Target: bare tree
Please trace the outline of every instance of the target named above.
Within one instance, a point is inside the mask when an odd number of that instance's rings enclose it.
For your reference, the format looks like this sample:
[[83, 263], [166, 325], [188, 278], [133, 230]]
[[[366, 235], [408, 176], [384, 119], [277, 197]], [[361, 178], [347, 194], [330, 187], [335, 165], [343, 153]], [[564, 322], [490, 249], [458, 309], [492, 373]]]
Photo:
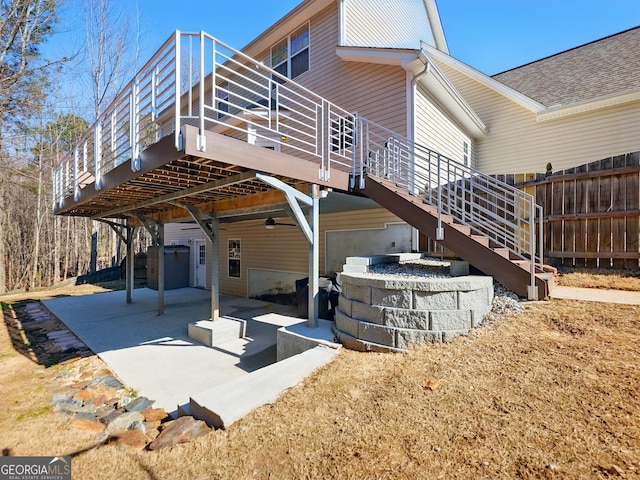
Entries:
[[115, 97], [118, 92], [130, 79], [135, 71], [138, 54], [137, 36], [133, 33], [130, 21], [131, 13], [124, 9], [124, 4], [110, 0], [90, 0], [85, 4], [86, 15], [87, 59], [89, 79], [93, 98], [93, 107], [96, 118], [102, 111]]
[[13, 166], [11, 159], [11, 152], [7, 152], [4, 139], [11, 125], [6, 124], [9, 118], [14, 122], [34, 111], [43, 95], [43, 87], [46, 83], [45, 75], [48, 64], [40, 59], [39, 46], [52, 32], [57, 21], [55, 0], [0, 0], [0, 170], [0, 225], [0, 293], [4, 293], [7, 287], [6, 282], [9, 275], [7, 261], [7, 238], [6, 231], [8, 224], [8, 195], [13, 188], [10, 182], [10, 176], [6, 174], [6, 169]]

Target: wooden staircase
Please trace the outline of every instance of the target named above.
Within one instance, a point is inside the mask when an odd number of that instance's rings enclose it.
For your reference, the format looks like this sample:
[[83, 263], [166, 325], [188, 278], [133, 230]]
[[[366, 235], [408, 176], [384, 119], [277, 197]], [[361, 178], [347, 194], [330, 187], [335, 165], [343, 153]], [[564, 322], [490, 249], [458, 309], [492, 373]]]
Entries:
[[[444, 234], [442, 245], [453, 252], [521, 297], [528, 298], [528, 287], [531, 282], [530, 261], [513, 253], [509, 249], [497, 246], [487, 236], [472, 234], [471, 227], [455, 222], [453, 217], [443, 214], [441, 217]], [[436, 232], [438, 225], [438, 215], [437, 208], [426, 203], [419, 197], [411, 194], [408, 190], [382, 178], [364, 174], [364, 188], [361, 182], [356, 182], [355, 190], [370, 198], [408, 223], [422, 232]], [[553, 284], [553, 274], [535, 267], [535, 284], [538, 288], [538, 300], [548, 297]]]

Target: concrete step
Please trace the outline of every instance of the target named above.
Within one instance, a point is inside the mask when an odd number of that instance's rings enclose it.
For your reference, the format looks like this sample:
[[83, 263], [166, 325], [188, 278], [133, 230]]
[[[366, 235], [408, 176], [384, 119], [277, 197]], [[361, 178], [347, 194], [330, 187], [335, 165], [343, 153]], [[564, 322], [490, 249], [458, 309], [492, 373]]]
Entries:
[[209, 426], [216, 428], [226, 428], [254, 409], [275, 401], [283, 391], [298, 384], [317, 369], [332, 361], [340, 350], [321, 345], [291, 357], [195, 395], [190, 398], [189, 411], [195, 418], [205, 421]]

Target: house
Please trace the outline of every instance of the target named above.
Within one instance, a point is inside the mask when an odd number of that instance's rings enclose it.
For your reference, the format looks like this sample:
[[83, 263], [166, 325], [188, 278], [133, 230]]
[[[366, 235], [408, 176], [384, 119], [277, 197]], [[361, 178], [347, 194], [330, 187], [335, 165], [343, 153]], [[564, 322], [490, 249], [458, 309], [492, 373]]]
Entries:
[[[318, 275], [340, 271], [347, 256], [422, 250], [421, 236], [432, 238], [520, 294], [533, 299], [547, 296], [550, 286], [542, 267], [543, 253], [539, 243], [543, 214], [531, 196], [486, 174], [527, 172], [551, 162], [556, 168], [606, 156], [640, 150], [639, 99], [639, 76], [626, 75], [621, 85], [594, 82], [588, 93], [576, 95], [551, 83], [552, 95], [537, 92], [540, 82], [531, 79], [566, 65], [571, 57], [582, 72], [594, 67], [591, 49], [628, 43], [635, 59], [638, 55], [638, 29], [489, 78], [450, 56], [434, 0], [306, 0], [239, 52], [205, 33], [191, 34], [176, 32], [140, 72], [79, 143], [72, 158], [65, 160], [57, 169], [54, 193], [57, 214], [86, 216], [96, 219], [127, 218], [128, 229], [147, 227], [160, 249], [167, 243], [191, 245], [190, 284], [212, 289], [212, 318], [216, 317], [219, 292], [246, 297], [290, 292], [298, 278], [310, 277], [309, 323], [315, 324]], [[162, 283], [159, 288], [159, 307], [162, 311]], [[586, 55], [592, 63], [581, 63]]]

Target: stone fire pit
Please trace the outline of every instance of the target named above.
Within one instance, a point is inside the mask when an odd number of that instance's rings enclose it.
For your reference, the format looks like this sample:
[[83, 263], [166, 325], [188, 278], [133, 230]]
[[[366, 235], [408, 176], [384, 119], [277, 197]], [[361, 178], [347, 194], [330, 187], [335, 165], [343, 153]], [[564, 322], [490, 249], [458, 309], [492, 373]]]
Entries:
[[[368, 257], [350, 257], [341, 276], [342, 289], [336, 314], [334, 333], [345, 347], [361, 351], [388, 351], [405, 352], [414, 345], [425, 342], [446, 342], [459, 335], [467, 335], [471, 329], [481, 324], [486, 314], [491, 310], [494, 293], [492, 277], [468, 275], [453, 277], [443, 272], [444, 261], [430, 269], [427, 261], [425, 269], [411, 261], [421, 259], [420, 255], [405, 254]], [[402, 263], [397, 264], [398, 260], [407, 263], [409, 273], [403, 273]], [[376, 273], [375, 265], [386, 264], [381, 270], [386, 273]], [[460, 266], [456, 264], [454, 269], [458, 270]], [[387, 265], [396, 263], [392, 268]]]

